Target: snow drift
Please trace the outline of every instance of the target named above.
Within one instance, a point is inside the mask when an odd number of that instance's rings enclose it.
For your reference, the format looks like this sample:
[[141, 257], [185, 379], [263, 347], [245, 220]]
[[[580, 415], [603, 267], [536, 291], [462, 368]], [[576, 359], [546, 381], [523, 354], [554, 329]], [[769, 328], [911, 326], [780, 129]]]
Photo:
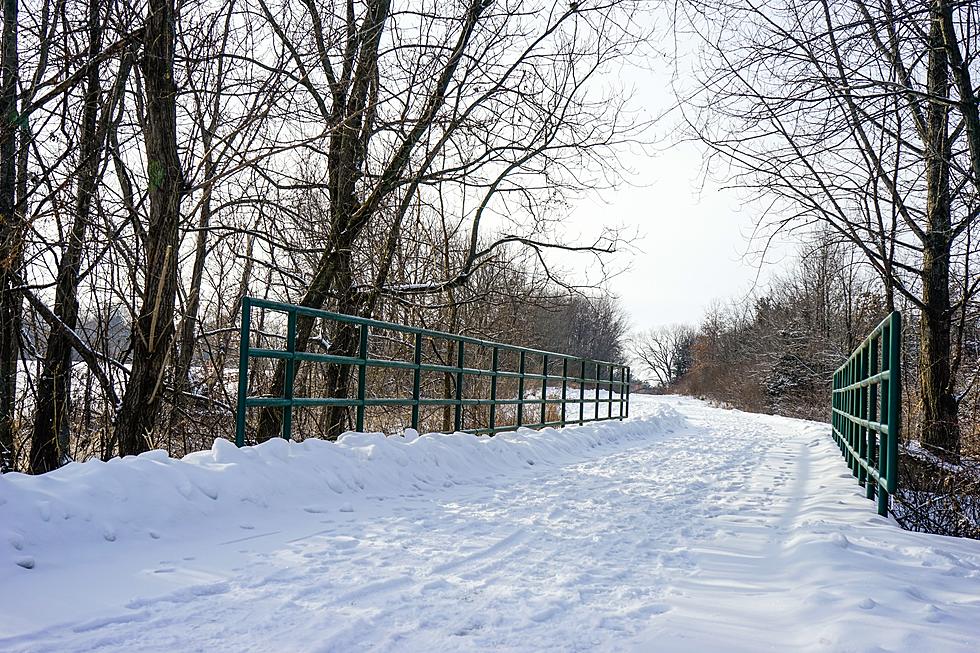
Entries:
[[223, 519], [240, 521], [244, 515], [261, 523], [263, 513], [297, 508], [311, 513], [353, 510], [350, 501], [356, 495], [399, 495], [472, 482], [506, 473], [574, 462], [594, 448], [640, 441], [682, 426], [683, 418], [669, 406], [659, 406], [650, 414], [626, 422], [612, 421], [541, 431], [523, 429], [490, 437], [459, 433], [419, 435], [413, 431], [388, 437], [379, 433], [347, 433], [334, 442], [311, 439], [299, 443], [279, 439], [240, 449], [225, 439], [216, 439], [211, 449], [176, 459], [159, 450], [121, 459], [75, 463], [40, 477], [12, 473], [0, 477], [0, 575], [13, 564], [29, 570], [60, 558], [69, 550], [77, 554], [93, 546], [174, 537], [198, 529], [220, 529]]

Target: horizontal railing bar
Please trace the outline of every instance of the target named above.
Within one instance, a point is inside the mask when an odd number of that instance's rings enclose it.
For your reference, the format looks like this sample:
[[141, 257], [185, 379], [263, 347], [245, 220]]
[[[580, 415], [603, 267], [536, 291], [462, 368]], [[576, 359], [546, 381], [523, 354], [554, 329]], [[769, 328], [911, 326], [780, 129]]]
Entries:
[[882, 478], [876, 467], [874, 467], [871, 463], [860, 456], [857, 450], [853, 448], [844, 435], [840, 433], [837, 429], [832, 427], [835, 434], [840, 440], [841, 443], [848, 451], [865, 471], [870, 476], [886, 491], [890, 493], [894, 493], [894, 488], [889, 489], [888, 484], [886, 479]]
[[859, 389], [865, 387], [877, 384], [880, 384], [891, 379], [892, 375], [890, 370], [885, 370], [865, 379], [834, 390], [831, 392], [838, 394], [851, 390]]
[[609, 362], [531, 348], [485, 340], [472, 337], [376, 320], [369, 318], [353, 316], [258, 298], [249, 298], [251, 307], [256, 308], [263, 308], [274, 311], [330, 320], [342, 323], [361, 325], [408, 334], [420, 334], [427, 337], [451, 340], [488, 348], [496, 347], [502, 350], [517, 352], [523, 351], [535, 355], [548, 355], [575, 361], [619, 368], [626, 366]]
[[885, 327], [889, 325], [892, 318], [889, 315], [876, 326], [871, 332], [852, 352], [844, 364], [837, 368], [834, 373], [842, 371], [850, 365], [858, 356], [863, 354], [865, 350], [869, 348], [872, 342], [882, 335]]
[[[246, 398], [246, 407], [280, 407], [290, 405], [305, 407], [330, 406], [355, 407], [362, 405], [369, 406], [412, 406], [416, 404], [423, 406], [447, 406], [462, 405], [475, 406], [532, 404], [537, 405], [544, 403], [554, 405], [565, 403], [578, 405], [581, 401], [577, 398], [564, 401], [560, 399], [548, 399], [543, 402], [540, 398], [510, 399], [498, 399], [494, 400], [478, 398], [451, 399], [439, 398], [422, 398], [418, 400], [395, 398], [367, 398], [363, 400], [352, 398], [295, 397], [291, 400], [279, 397], [259, 397]], [[584, 403], [608, 403], [607, 397], [599, 399], [585, 399]]]
[[889, 424], [877, 422], [872, 422], [850, 414], [837, 408], [832, 408], [832, 411], [853, 423], [885, 435], [890, 435]]
[[364, 361], [360, 358], [329, 354], [309, 352], [290, 352], [282, 350], [262, 349], [253, 349], [248, 350], [249, 356], [255, 358], [277, 359], [288, 360], [296, 360], [308, 362], [323, 362], [335, 364], [361, 365]]
[[[354, 357], [308, 352], [290, 352], [282, 350], [258, 349], [253, 348], [248, 350], [249, 356], [255, 358], [298, 360], [306, 362], [323, 362], [335, 364], [345, 364], [355, 366], [365, 364], [369, 367], [413, 370], [418, 369], [429, 372], [462, 373], [468, 376], [519, 378], [521, 373], [501, 370], [496, 372], [478, 368], [463, 368], [434, 364], [424, 364], [416, 365], [411, 362], [386, 359], [368, 359], [364, 360]], [[545, 379], [559, 381], [565, 380], [586, 385], [595, 385], [595, 380], [576, 377], [549, 376], [533, 373], [526, 373], [523, 378], [537, 380]], [[622, 381], [613, 381], [611, 386], [623, 388], [630, 384]], [[608, 387], [611, 382], [601, 381], [602, 387]]]

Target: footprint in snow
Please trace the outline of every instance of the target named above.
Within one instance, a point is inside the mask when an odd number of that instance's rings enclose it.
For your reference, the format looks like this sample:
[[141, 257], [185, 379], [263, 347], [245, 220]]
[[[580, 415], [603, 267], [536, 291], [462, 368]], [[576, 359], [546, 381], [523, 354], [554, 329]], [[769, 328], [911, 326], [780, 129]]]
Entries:
[[311, 514], [321, 514], [329, 512], [330, 508], [326, 506], [312, 505], [314, 506], [307, 506], [303, 508], [304, 511]]

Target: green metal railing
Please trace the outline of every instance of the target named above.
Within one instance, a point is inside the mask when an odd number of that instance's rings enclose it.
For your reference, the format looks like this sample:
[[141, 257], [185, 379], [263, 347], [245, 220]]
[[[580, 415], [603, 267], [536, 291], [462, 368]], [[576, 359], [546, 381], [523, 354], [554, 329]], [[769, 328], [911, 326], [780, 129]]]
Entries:
[[866, 497], [873, 500], [877, 493], [877, 508], [880, 515], [887, 515], [890, 496], [896, 492], [899, 460], [898, 451], [901, 423], [901, 352], [902, 330], [901, 313], [895, 312], [878, 325], [833, 375], [832, 413], [833, 436], [853, 474], [866, 489]]
[[[377, 406], [411, 408], [410, 426], [417, 430], [420, 423], [420, 408], [426, 406], [450, 406], [454, 412], [454, 430], [478, 434], [489, 434], [521, 428], [539, 428], [612, 419], [621, 420], [629, 416], [630, 368], [612, 363], [511, 345], [255, 298], [247, 297], [242, 300], [240, 360], [235, 442], [242, 447], [246, 440], [246, 411], [254, 407], [277, 407], [283, 410], [281, 437], [291, 438], [293, 409], [299, 407], [341, 406], [355, 409], [355, 430], [364, 431], [366, 408]], [[338, 324], [350, 325], [358, 330], [358, 352], [356, 357], [296, 350], [297, 318], [301, 315]], [[300, 362], [312, 362], [351, 366], [357, 369], [356, 395], [352, 397], [296, 396], [294, 380]], [[249, 362], [255, 359], [285, 360], [286, 372], [283, 396], [249, 396]], [[286, 315], [285, 350], [251, 346], [252, 309], [260, 309]], [[410, 371], [412, 375], [411, 397], [370, 397], [368, 391], [368, 368], [384, 368]], [[371, 332], [392, 332], [411, 336], [413, 354], [410, 361], [371, 357]], [[423, 397], [421, 380], [424, 372], [448, 374], [455, 380], [452, 397]], [[424, 362], [423, 342], [427, 340], [455, 344], [455, 366]], [[489, 413], [488, 424], [464, 429], [464, 406], [487, 406]], [[470, 396], [467, 392], [467, 378], [489, 378], [489, 396]], [[467, 366], [468, 354], [474, 348], [490, 354], [489, 369]], [[502, 379], [515, 379], [518, 387], [516, 397], [500, 397], [498, 391]], [[513, 424], [500, 424], [500, 406], [516, 406], [516, 418]], [[517, 370], [503, 369], [501, 359], [505, 352], [518, 358]], [[560, 418], [548, 421], [548, 405], [560, 405]], [[532, 356], [542, 360], [540, 373], [529, 371], [528, 364]], [[527, 396], [528, 383], [540, 383], [540, 397]], [[537, 408], [537, 420], [528, 420], [527, 407]], [[569, 415], [568, 406], [577, 407], [578, 417]], [[586, 416], [586, 405], [594, 406], [591, 417]], [[586, 396], [587, 387], [595, 388], [594, 396]], [[607, 397], [600, 397], [599, 389], [607, 390]]]

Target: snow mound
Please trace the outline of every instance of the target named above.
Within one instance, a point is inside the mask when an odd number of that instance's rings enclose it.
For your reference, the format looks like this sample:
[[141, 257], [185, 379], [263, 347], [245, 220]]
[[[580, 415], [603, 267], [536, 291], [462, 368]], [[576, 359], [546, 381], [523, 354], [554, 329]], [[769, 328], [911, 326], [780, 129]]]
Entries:
[[0, 476], [0, 571], [19, 566], [22, 573], [58, 559], [64, 551], [117, 545], [121, 543], [178, 538], [184, 533], [225, 528], [228, 522], [249, 518], [261, 523], [262, 515], [289, 509], [308, 513], [353, 512], [358, 496], [398, 496], [475, 482], [522, 470], [531, 474], [542, 468], [584, 460], [593, 449], [645, 441], [683, 426], [684, 418], [669, 405], [625, 421], [606, 421], [561, 429], [521, 430], [490, 437], [460, 433], [419, 435], [413, 431], [389, 437], [379, 433], [347, 433], [334, 442], [311, 439], [299, 443], [279, 439], [240, 449], [226, 439], [215, 440], [211, 449], [175, 459], [160, 450], [120, 459], [74, 463], [41, 477], [14, 473]]

